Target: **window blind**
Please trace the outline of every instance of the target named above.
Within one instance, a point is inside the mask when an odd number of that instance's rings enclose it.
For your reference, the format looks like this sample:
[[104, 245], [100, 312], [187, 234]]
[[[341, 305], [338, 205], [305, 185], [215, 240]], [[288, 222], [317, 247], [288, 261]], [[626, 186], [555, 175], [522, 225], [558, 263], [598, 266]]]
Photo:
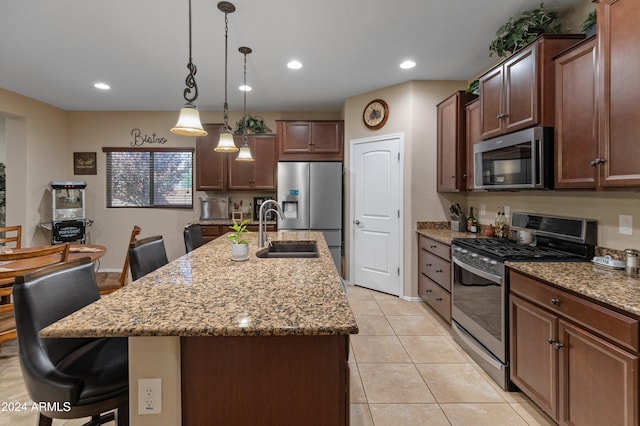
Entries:
[[106, 155], [106, 195], [108, 208], [130, 207], [179, 208], [193, 208], [193, 149], [165, 148], [133, 149], [129, 148], [102, 148]]

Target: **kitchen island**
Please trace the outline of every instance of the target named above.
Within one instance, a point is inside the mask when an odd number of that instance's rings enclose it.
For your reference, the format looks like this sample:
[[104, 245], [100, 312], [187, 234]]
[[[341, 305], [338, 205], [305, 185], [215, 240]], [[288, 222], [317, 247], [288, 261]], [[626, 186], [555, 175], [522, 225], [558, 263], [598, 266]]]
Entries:
[[[348, 368], [349, 334], [357, 333], [358, 329], [328, 248], [321, 233], [307, 232], [269, 233], [273, 240], [314, 240], [318, 242], [319, 258], [269, 259], [256, 258], [257, 234], [251, 233], [249, 261], [232, 262], [229, 243], [226, 238], [214, 240], [43, 330], [41, 334], [46, 337], [128, 337], [130, 357], [130, 416], [132, 425], [171, 424], [333, 424], [348, 424]], [[150, 415], [138, 415], [138, 378], [162, 378], [162, 413]]]

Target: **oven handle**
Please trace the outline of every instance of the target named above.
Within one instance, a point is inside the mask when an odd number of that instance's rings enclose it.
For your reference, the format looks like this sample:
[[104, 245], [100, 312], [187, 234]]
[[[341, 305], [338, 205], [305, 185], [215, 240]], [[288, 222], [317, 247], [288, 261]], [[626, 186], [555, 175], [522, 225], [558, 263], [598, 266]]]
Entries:
[[467, 270], [471, 272], [476, 275], [494, 282], [500, 285], [504, 284], [503, 283], [503, 277], [493, 274], [487, 272], [466, 263], [454, 257], [453, 262], [462, 268]]
[[475, 341], [467, 331], [454, 321], [452, 322], [453, 329], [460, 339], [466, 343], [469, 347], [474, 349], [474, 352], [478, 355], [489, 364], [493, 366], [497, 369], [502, 370], [505, 365], [498, 359]]

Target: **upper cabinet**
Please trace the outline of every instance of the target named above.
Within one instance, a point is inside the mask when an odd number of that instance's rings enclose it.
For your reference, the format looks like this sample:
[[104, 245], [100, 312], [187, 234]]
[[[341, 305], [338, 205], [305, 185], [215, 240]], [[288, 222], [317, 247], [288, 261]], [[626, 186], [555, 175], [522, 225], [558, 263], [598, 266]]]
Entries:
[[344, 121], [299, 121], [277, 120], [277, 131], [279, 146], [279, 160], [284, 161], [343, 161], [343, 147]]
[[542, 35], [525, 48], [510, 57], [502, 63], [479, 78], [480, 96], [481, 139], [486, 139], [533, 126], [554, 126], [554, 105], [555, 101], [554, 94], [555, 89], [553, 56], [581, 40], [585, 35]]
[[467, 160], [466, 153], [466, 128], [465, 105], [477, 96], [462, 91], [458, 91], [437, 105], [437, 192], [454, 192], [465, 191], [467, 186], [466, 179]]
[[222, 124], [203, 124], [203, 128], [208, 132], [207, 136], [196, 138], [196, 190], [205, 191], [222, 191], [226, 190], [227, 180], [226, 158], [228, 154], [215, 152], [214, 149], [217, 146], [220, 132], [223, 126]]
[[[203, 191], [254, 190], [276, 190], [276, 174], [278, 157], [277, 150], [277, 136], [272, 134], [248, 136], [248, 144], [255, 161], [251, 162], [235, 161], [237, 153], [220, 153], [213, 151], [217, 145], [222, 124], [204, 124], [203, 126], [208, 133], [205, 137], [196, 137], [196, 190]], [[237, 146], [242, 145], [242, 138], [238, 136], [234, 138]]]
[[480, 136], [480, 106], [479, 99], [476, 99], [468, 103], [465, 108], [466, 124], [466, 174], [465, 179], [467, 192], [474, 190], [474, 145], [481, 141]]
[[637, 0], [600, 0], [597, 9], [597, 21], [599, 44], [599, 93], [600, 100], [599, 117], [599, 156], [595, 160], [599, 173], [599, 186], [604, 187], [640, 187], [640, 112], [637, 96], [640, 91], [640, 56], [638, 52], [638, 40], [640, 40], [640, 10]]
[[597, 185], [597, 168], [591, 164], [598, 156], [598, 137], [596, 92], [597, 88], [596, 68], [597, 64], [596, 38], [590, 38], [558, 56], [555, 60], [556, 95], [556, 115], [554, 136], [555, 140], [555, 189], [594, 189]]
[[[235, 155], [228, 161], [228, 190], [276, 190], [276, 175], [278, 156], [276, 135], [270, 134], [268, 135], [254, 135], [248, 136], [248, 142], [254, 161], [249, 162], [245, 161], [235, 161]], [[238, 146], [242, 145], [242, 138], [236, 136], [235, 139]]]

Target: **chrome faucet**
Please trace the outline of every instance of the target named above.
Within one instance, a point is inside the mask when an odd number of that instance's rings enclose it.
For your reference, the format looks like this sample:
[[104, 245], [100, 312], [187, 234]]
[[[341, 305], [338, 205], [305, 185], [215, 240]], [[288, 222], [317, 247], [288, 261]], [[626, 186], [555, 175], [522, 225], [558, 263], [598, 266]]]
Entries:
[[[281, 213], [282, 208], [274, 199], [270, 199], [265, 201], [260, 205], [259, 214], [259, 234], [258, 247], [260, 248], [264, 247], [265, 243], [266, 231], [263, 223], [265, 219], [266, 214], [270, 211], [274, 211], [281, 219], [285, 219]], [[270, 208], [263, 212], [263, 210], [267, 204], [273, 204], [277, 208]]]

